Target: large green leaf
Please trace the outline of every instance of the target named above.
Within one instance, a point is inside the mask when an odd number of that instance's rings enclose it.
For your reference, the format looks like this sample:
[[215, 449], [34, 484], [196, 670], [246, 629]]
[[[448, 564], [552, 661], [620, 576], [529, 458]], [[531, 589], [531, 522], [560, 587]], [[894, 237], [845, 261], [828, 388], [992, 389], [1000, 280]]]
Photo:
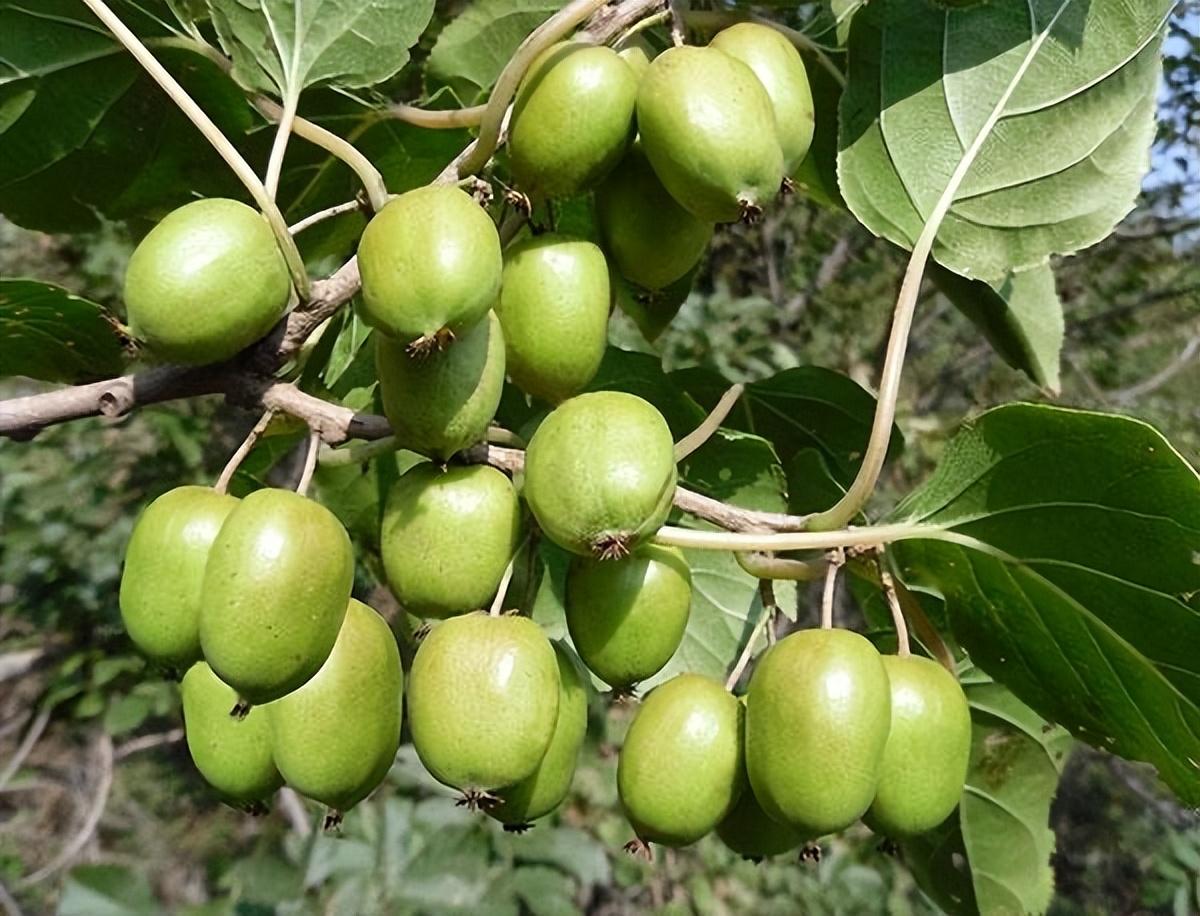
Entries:
[[[128, 54], [77, 0], [41, 0], [35, 3], [0, 2], [0, 213], [21, 225], [46, 231], [75, 232], [98, 229], [105, 217], [113, 219], [158, 215], [197, 196], [238, 196], [241, 188], [210, 146]], [[148, 42], [152, 50], [227, 135], [238, 138], [251, 126], [251, 113], [239, 89], [213, 62], [191, 51], [161, 44], [178, 38], [167, 25], [171, 13], [161, 3], [115, 4], [117, 12]]]
[[1011, 366], [1024, 372], [1038, 385], [1055, 394], [1059, 391], [1060, 354], [1064, 336], [1063, 312], [1050, 267], [1045, 265], [1021, 272], [1009, 272], [1000, 282], [992, 284], [969, 279], [937, 265], [931, 265], [930, 276], [943, 294], [961, 311], [980, 328], [998, 354]]
[[483, 90], [490, 88], [522, 40], [539, 25], [563, 5], [562, 0], [478, 0], [447, 25], [439, 35], [428, 59], [427, 76], [433, 82], [451, 86], [462, 98], [472, 102]]
[[839, 174], [843, 195], [855, 215], [874, 232], [911, 249], [965, 153], [978, 138], [983, 143], [953, 196], [953, 203], [937, 235], [934, 256], [957, 273], [999, 282], [1008, 271], [1042, 265], [1051, 254], [1072, 252], [1101, 240], [1133, 206], [1148, 165], [1158, 78], [1161, 27], [1173, 3], [1167, 0], [1130, 4], [1120, 0], [1037, 0], [1031, 3], [990, 2], [947, 11], [933, 3], [884, 0], [867, 5], [855, 15], [849, 43], [849, 83], [842, 100]]
[[[749, 384], [725, 423], [728, 427], [757, 434], [770, 441], [785, 464], [803, 449], [815, 448], [825, 457], [838, 480], [848, 483], [854, 476], [867, 443], [875, 408], [874, 397], [852, 380], [834, 371], [814, 366], [804, 366], [782, 371], [767, 379]], [[704, 369], [686, 369], [671, 374], [671, 380], [706, 409], [712, 408], [728, 385], [717, 373]], [[894, 429], [888, 456], [894, 457], [902, 446], [902, 436]]]
[[392, 76], [408, 62], [410, 49], [427, 25], [433, 12], [433, 0], [300, 0], [209, 0], [209, 6], [223, 46], [234, 62], [233, 76], [245, 87], [289, 98], [308, 86], [334, 84], [347, 87], [369, 87]]
[[59, 287], [33, 280], [0, 280], [0, 377], [20, 375], [47, 381], [76, 382], [120, 374], [124, 361], [124, 350], [115, 320], [101, 306], [74, 295]]
[[979, 665], [1039, 713], [1092, 744], [1131, 759], [1148, 761], [1187, 804], [1200, 803], [1200, 550], [1200, 481], [1195, 470], [1151, 426], [1125, 417], [1037, 405], [1007, 405], [978, 417], [951, 442], [933, 478], [895, 511], [896, 518], [930, 525], [932, 536], [898, 542], [891, 547], [905, 582], [943, 596], [956, 637]]
[[1054, 888], [1050, 859], [1056, 839], [1048, 824], [1050, 808], [1071, 741], [1065, 730], [1050, 725], [1008, 691], [976, 671], [963, 678], [973, 720], [971, 761], [959, 810], [933, 832], [902, 843], [905, 859], [924, 890], [947, 912], [960, 916], [971, 914], [1040, 914], [1046, 911]]

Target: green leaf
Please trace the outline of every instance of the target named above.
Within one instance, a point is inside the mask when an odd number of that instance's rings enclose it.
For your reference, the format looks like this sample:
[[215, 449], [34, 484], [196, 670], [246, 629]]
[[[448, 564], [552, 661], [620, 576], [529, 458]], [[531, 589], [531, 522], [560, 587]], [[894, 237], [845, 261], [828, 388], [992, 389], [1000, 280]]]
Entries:
[[1083, 740], [1127, 758], [1149, 761], [1186, 804], [1200, 803], [1200, 608], [1194, 600], [1200, 591], [1200, 481], [1195, 470], [1151, 426], [1125, 417], [1036, 405], [1007, 405], [984, 414], [965, 428], [948, 447], [934, 476], [895, 511], [895, 518], [934, 526], [932, 537], [901, 541], [890, 547], [905, 583], [943, 596], [954, 633], [976, 663], [1044, 717], [1065, 726]]
[[154, 916], [162, 911], [144, 877], [136, 872], [116, 866], [80, 866], [71, 871], [65, 881], [57, 910], [58, 916]]
[[[834, 371], [814, 366], [804, 366], [785, 370], [765, 380], [749, 384], [725, 422], [725, 426], [759, 435], [770, 441], [785, 464], [803, 449], [815, 448], [825, 457], [836, 478], [846, 484], [853, 479], [867, 443], [875, 408], [874, 398], [853, 380]], [[685, 369], [671, 374], [670, 379], [707, 411], [714, 406], [729, 384], [716, 373], [705, 369]], [[902, 447], [902, 436], [894, 429], [888, 456], [893, 458]]]
[[315, 3], [302, 0], [210, 0], [209, 7], [223, 47], [234, 61], [233, 74], [239, 83], [251, 90], [278, 93], [282, 98], [297, 97], [304, 88], [317, 85], [337, 85], [351, 88], [372, 86], [395, 75], [409, 61], [409, 50], [428, 24], [434, 8], [433, 0], [374, 0], [368, 4], [354, 0], [324, 0]]
[[607, 887], [611, 880], [611, 869], [605, 847], [589, 833], [577, 828], [564, 826], [551, 828], [541, 825], [525, 836], [511, 839], [512, 854], [518, 862], [528, 862], [554, 866], [572, 875], [584, 886]]
[[[198, 196], [240, 196], [240, 185], [197, 131], [127, 53], [77, 0], [40, 0], [35, 4], [0, 3], [0, 181], [0, 212], [24, 227], [55, 232], [96, 231], [106, 218], [155, 217]], [[252, 123], [251, 112], [240, 90], [216, 64], [191, 50], [154, 44], [178, 35], [163, 24], [172, 18], [168, 7], [150, 0], [137, 4], [116, 4], [118, 14], [141, 36], [149, 40], [157, 57], [228, 136], [239, 139]]]
[[116, 321], [101, 306], [76, 296], [57, 286], [32, 280], [0, 280], [0, 377], [20, 375], [46, 381], [77, 382], [117, 375], [124, 367], [124, 350]]
[[906, 860], [922, 888], [947, 911], [956, 914], [1040, 914], [1046, 911], [1054, 889], [1050, 859], [1056, 839], [1048, 824], [1051, 804], [1071, 741], [1065, 730], [1049, 725], [1002, 686], [975, 672], [963, 678], [972, 714], [972, 753], [963, 797], [957, 812], [935, 831], [902, 844]]
[[484, 90], [490, 88], [525, 37], [563, 5], [562, 0], [478, 0], [447, 25], [439, 35], [427, 62], [427, 78], [434, 82], [450, 86], [464, 99], [472, 101]]
[[[982, 136], [982, 145], [957, 190], [937, 237], [933, 256], [945, 266], [963, 275], [1000, 282], [1007, 272], [1043, 265], [1051, 254], [1073, 252], [1103, 239], [1133, 206], [1148, 167], [1158, 81], [1160, 34], [1172, 0], [1130, 4], [1120, 0], [1046, 0], [1036, 4], [982, 3], [949, 12], [928, 1], [884, 0], [867, 5], [855, 15], [849, 43], [849, 82], [842, 99], [839, 174], [842, 192], [853, 213], [873, 232], [911, 249], [968, 148]], [[994, 127], [987, 122], [994, 109], [999, 115]]]
[[998, 283], [990, 284], [980, 280], [971, 280], [933, 263], [928, 274], [942, 293], [981, 330], [998, 354], [1011, 366], [1025, 373], [1033, 381], [1053, 395], [1060, 390], [1060, 356], [1064, 335], [1063, 309], [1055, 287], [1053, 271], [1047, 264], [1022, 272], [1010, 272]]

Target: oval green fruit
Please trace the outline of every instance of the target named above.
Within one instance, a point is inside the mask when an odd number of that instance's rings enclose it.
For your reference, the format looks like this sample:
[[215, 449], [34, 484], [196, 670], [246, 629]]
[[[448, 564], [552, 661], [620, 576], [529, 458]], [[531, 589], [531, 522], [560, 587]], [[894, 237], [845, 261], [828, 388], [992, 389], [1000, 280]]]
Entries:
[[640, 840], [676, 847], [690, 845], [714, 829], [730, 812], [746, 786], [743, 752], [743, 706], [719, 682], [696, 674], [681, 674], [650, 692], [642, 704], [630, 726], [618, 759], [618, 790], [622, 806]]
[[274, 762], [270, 730], [265, 709], [252, 709], [241, 718], [230, 714], [239, 700], [237, 692], [218, 678], [207, 664], [201, 661], [191, 665], [182, 680], [181, 689], [186, 741], [193, 761], [203, 777], [232, 806], [257, 810], [283, 783]]
[[210, 548], [227, 516], [238, 505], [238, 499], [203, 486], [184, 486], [173, 489], [154, 500], [138, 518], [127, 546], [119, 593], [120, 612], [126, 629], [135, 645], [154, 662], [184, 668], [200, 658], [199, 621], [201, 586]]
[[569, 197], [589, 189], [616, 165], [632, 140], [638, 80], [630, 66], [611, 48], [576, 42], [564, 42], [548, 48], [532, 63], [521, 85], [514, 104], [507, 147], [514, 179], [521, 190], [534, 197]]
[[277, 766], [288, 786], [339, 813], [351, 808], [374, 790], [387, 775], [399, 745], [403, 683], [400, 659], [396, 641], [387, 623], [371, 608], [351, 598], [333, 650], [318, 672], [301, 687], [265, 707]]
[[530, 395], [554, 404], [581, 392], [595, 376], [606, 349], [610, 294], [607, 262], [601, 250], [589, 241], [548, 233], [522, 241], [507, 250], [502, 287], [496, 311], [503, 329], [507, 370], [514, 383]]
[[595, 202], [597, 219], [605, 248], [622, 276], [647, 290], [660, 290], [683, 278], [700, 260], [713, 234], [713, 223], [699, 219], [679, 204], [666, 189], [656, 175], [639, 143], [635, 143], [627, 155], [596, 191]]
[[506, 475], [487, 465], [439, 467], [424, 462], [409, 469], [393, 486], [386, 501], [382, 527], [381, 554], [389, 585], [404, 609], [417, 617], [443, 618], [487, 607], [520, 543], [521, 513], [515, 489]]
[[820, 629], [795, 632], [776, 644], [762, 659], [753, 673], [747, 692], [746, 756], [748, 772], [755, 796], [769, 816], [790, 825], [811, 840], [847, 827], [865, 813], [875, 795], [890, 724], [890, 688], [880, 655], [867, 639], [851, 631]]
[[891, 728], [884, 753], [876, 796], [864, 820], [876, 831], [897, 838], [923, 833], [939, 825], [953, 812], [961, 797], [969, 763], [971, 744], [971, 719], [968, 701], [956, 678], [941, 665], [927, 658], [884, 656], [883, 661], [891, 688]]
[[580, 555], [612, 559], [626, 555], [663, 525], [671, 509], [676, 479], [674, 445], [669, 427], [659, 412], [648, 402], [632, 394], [605, 391], [583, 394], [561, 404], [539, 425], [526, 450], [524, 496], [544, 533], [558, 545]]
[[728, 848], [746, 859], [757, 861], [786, 853], [797, 848], [805, 841], [804, 837], [790, 826], [770, 818], [762, 808], [748, 787], [742, 794], [737, 804], [716, 828], [717, 835]]
[[171, 212], [146, 235], [130, 257], [124, 283], [124, 295], [131, 331], [160, 358], [180, 363], [202, 365], [227, 359], [264, 336], [284, 313], [292, 287], [288, 267], [266, 220], [257, 210], [237, 201], [219, 198], [194, 201]]
[[660, 671], [677, 651], [688, 622], [691, 600], [691, 578], [688, 564], [679, 550], [647, 543], [626, 559], [608, 560], [574, 557], [566, 579], [565, 617], [572, 642], [587, 667], [614, 688], [628, 688]]
[[415, 359], [407, 354], [403, 345], [381, 334], [376, 335], [376, 365], [383, 408], [400, 446], [442, 460], [482, 440], [499, 404], [505, 377], [505, 343], [498, 319], [490, 312], [487, 317], [463, 334], [453, 347]]
[[561, 646], [554, 644], [558, 664], [559, 686], [558, 710], [553, 736], [542, 760], [532, 774], [514, 785], [498, 792], [500, 803], [486, 811], [489, 815], [504, 824], [516, 828], [527, 826], [533, 821], [550, 813], [562, 803], [569, 791], [587, 729], [587, 687], [575, 662]]
[[748, 65], [763, 86], [772, 102], [777, 135], [783, 155], [785, 176], [794, 174], [808, 153], [814, 132], [814, 104], [805, 65], [796, 47], [777, 30], [758, 23], [744, 22], [726, 28], [713, 38], [709, 45]]
[[444, 344], [449, 336], [459, 337], [486, 316], [499, 290], [503, 258], [498, 233], [486, 211], [467, 193], [453, 186], [435, 185], [411, 190], [390, 201], [372, 218], [362, 235], [358, 251], [358, 263], [362, 284], [362, 317], [371, 325], [420, 353]]
[[512, 785], [532, 775], [544, 757], [554, 734], [558, 710], [559, 678], [555, 652], [537, 624], [525, 617], [472, 614], [451, 618], [435, 626], [418, 647], [408, 679], [408, 714], [413, 744], [424, 766], [442, 783], [463, 790], [469, 797]]
[[783, 156], [775, 131], [772, 103], [761, 83], [746, 65], [714, 48], [682, 47], [671, 48], [654, 59], [644, 76], [638, 93], [637, 116], [642, 145], [659, 179], [675, 199], [697, 217], [708, 222], [754, 221], [761, 213], [763, 205], [777, 195], [784, 175]]
[[219, 677], [250, 703], [260, 704], [275, 700], [301, 686], [320, 669], [333, 647], [346, 612], [353, 579], [354, 559], [349, 537], [337, 518], [325, 507], [290, 490], [262, 489], [249, 494], [229, 515], [213, 543], [205, 572], [201, 594], [200, 639], [204, 657]]

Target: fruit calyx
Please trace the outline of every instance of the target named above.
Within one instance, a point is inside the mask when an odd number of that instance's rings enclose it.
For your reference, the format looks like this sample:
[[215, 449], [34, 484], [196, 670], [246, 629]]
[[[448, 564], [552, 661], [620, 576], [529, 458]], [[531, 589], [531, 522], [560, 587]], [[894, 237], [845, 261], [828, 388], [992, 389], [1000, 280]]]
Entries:
[[453, 331], [448, 326], [444, 326], [431, 335], [424, 335], [413, 340], [407, 344], [405, 351], [410, 357], [421, 360], [435, 352], [440, 352], [446, 349], [456, 339]]

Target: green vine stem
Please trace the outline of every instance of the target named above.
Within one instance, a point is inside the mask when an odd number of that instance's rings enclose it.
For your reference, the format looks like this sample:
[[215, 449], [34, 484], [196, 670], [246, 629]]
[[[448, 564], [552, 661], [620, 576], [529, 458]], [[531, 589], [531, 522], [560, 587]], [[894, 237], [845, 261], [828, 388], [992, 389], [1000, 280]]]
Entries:
[[289, 227], [289, 232], [294, 236], [319, 223], [334, 217], [363, 209], [362, 204], [357, 200], [352, 200], [326, 208], [311, 214]]
[[667, 21], [670, 17], [671, 13], [669, 9], [665, 9], [635, 23], [623, 32], [613, 43], [613, 48], [619, 50], [634, 37], [642, 32]]
[[657, 544], [694, 549], [719, 550], [738, 552], [757, 551], [827, 550], [841, 547], [872, 547], [896, 541], [918, 538], [952, 540], [954, 534], [936, 526], [917, 523], [897, 523], [897, 524], [819, 531], [772, 533], [737, 531], [714, 531], [662, 526], [653, 539]]
[[597, 10], [604, 6], [608, 0], [573, 0], [569, 4], [547, 20], [523, 41], [498, 78], [481, 119], [479, 136], [464, 157], [452, 164], [456, 169], [455, 178], [476, 173], [488, 162], [499, 145], [502, 127], [509, 106], [528, 68], [543, 50], [564, 38]]
[[689, 26], [705, 31], [714, 31], [729, 25], [748, 21], [774, 29], [788, 39], [799, 51], [811, 54], [839, 85], [844, 88], [846, 84], [846, 77], [833, 61], [822, 46], [804, 33], [752, 13], [728, 11], [689, 11], [686, 15]]
[[953, 172], [913, 247], [895, 307], [879, 385], [878, 398], [869, 441], [856, 477], [841, 499], [830, 509], [815, 515], [809, 520], [809, 529], [826, 530], [842, 527], [857, 515], [873, 494], [888, 451], [909, 335], [926, 266], [939, 229], [954, 200], [962, 182], [1052, 28], [1065, 5], [1054, 16], [1030, 45], [1022, 62]]
[[826, 566], [825, 562], [812, 562], [778, 557], [768, 553], [759, 551], [737, 552], [735, 558], [741, 568], [749, 574], [762, 580], [813, 581], [820, 578], [824, 574]]
[[308, 300], [310, 292], [309, 279], [298, 249], [288, 230], [287, 223], [272, 197], [251, 167], [211, 119], [137, 37], [102, 0], [82, 0], [159, 85], [212, 145], [247, 189], [266, 218], [284, 255], [297, 293], [302, 301]]
[[705, 443], [717, 431], [737, 402], [744, 390], [744, 385], [738, 383], [730, 387], [722, 396], [714, 408], [700, 425], [676, 444], [674, 452], [676, 462], [682, 461]]
[[484, 104], [464, 108], [441, 110], [429, 110], [401, 103], [394, 103], [381, 113], [382, 117], [398, 120], [418, 127], [430, 129], [453, 129], [477, 127], [481, 124], [488, 106]]

